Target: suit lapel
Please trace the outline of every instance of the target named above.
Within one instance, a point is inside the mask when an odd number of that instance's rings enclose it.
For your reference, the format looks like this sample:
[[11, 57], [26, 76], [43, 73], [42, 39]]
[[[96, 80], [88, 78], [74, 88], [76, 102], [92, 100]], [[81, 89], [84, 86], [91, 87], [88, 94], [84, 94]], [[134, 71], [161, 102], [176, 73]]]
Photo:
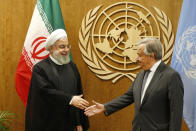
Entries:
[[137, 107], [140, 107], [141, 101], [141, 96], [142, 84], [144, 75], [144, 71], [142, 71], [140, 75], [139, 75], [136, 83], [138, 84], [134, 86], [138, 88], [135, 88], [135, 90], [136, 96], [135, 94], [136, 98], [135, 96], [136, 101], [135, 99], [135, 105], [136, 103]]
[[153, 93], [153, 92], [158, 85], [159, 83], [160, 85], [159, 81], [162, 76], [162, 72], [164, 65], [164, 64], [165, 63], [161, 62], [154, 74], [152, 79], [150, 83], [149, 84], [144, 96], [143, 100], [141, 104], [141, 106], [146, 102], [150, 94]]

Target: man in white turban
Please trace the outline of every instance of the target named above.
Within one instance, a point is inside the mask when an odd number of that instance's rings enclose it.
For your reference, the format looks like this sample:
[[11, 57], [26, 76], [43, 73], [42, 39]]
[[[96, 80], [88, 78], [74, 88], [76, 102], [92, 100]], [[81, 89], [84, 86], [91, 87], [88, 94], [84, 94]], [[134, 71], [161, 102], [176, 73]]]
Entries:
[[[46, 50], [48, 50], [50, 52], [51, 56], [50, 56], [52, 60], [58, 64], [66, 64], [70, 62], [69, 51], [71, 46], [68, 43], [67, 35], [65, 31], [66, 30], [60, 29], [58, 29], [51, 33], [51, 34], [47, 39], [45, 43], [46, 45]], [[65, 46], [67, 46], [66, 49], [65, 48], [64, 50]], [[62, 44], [63, 42], [64, 44], [64, 45]], [[54, 47], [57, 46], [57, 48]]]
[[66, 32], [62, 29], [57, 29], [47, 38], [46, 43], [46, 48], [49, 52], [49, 57], [41, 61], [34, 66], [33, 69], [30, 87], [28, 100], [27, 104], [26, 115], [25, 130], [28, 131], [87, 131], [89, 126], [88, 119], [84, 114], [83, 110], [90, 105], [83, 97], [82, 85], [81, 82], [80, 75], [76, 66], [69, 58], [69, 53], [71, 46], [69, 45]]

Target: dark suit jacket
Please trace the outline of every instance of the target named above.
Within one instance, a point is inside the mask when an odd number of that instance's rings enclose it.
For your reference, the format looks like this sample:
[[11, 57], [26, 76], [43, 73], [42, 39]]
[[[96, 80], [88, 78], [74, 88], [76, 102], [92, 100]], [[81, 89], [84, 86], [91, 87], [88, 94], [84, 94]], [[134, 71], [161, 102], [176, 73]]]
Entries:
[[154, 75], [147, 89], [142, 103], [141, 102], [141, 93], [142, 83], [144, 75], [144, 71], [141, 71], [137, 76], [135, 80], [132, 85], [126, 93], [119, 97], [108, 103], [104, 104], [105, 108], [106, 108], [105, 115], [109, 115], [135, 102], [135, 114], [134, 119], [132, 123], [133, 128], [132, 131], [180, 131], [181, 127], [182, 116], [183, 106], [183, 97], [184, 93], [182, 80], [179, 75], [175, 70], [161, 62], [154, 74]]

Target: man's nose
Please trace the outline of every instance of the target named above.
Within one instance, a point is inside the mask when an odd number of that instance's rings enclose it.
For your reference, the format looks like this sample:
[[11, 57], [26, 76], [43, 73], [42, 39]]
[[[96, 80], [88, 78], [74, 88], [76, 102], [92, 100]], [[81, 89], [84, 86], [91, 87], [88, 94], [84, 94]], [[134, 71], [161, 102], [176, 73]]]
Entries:
[[135, 59], [136, 59], [137, 62], [139, 59], [137, 55]]
[[140, 61], [139, 57], [137, 55], [136, 60], [136, 62], [139, 63]]
[[68, 51], [71, 50], [67, 47], [64, 48], [65, 51]]

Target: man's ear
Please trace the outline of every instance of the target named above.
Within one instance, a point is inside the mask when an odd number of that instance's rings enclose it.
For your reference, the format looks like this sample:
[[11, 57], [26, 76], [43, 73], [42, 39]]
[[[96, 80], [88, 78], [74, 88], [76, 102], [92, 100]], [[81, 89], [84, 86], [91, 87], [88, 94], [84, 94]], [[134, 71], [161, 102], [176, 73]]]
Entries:
[[50, 46], [49, 49], [50, 54], [52, 54], [54, 49], [53, 50], [53, 46]]
[[154, 59], [155, 59], [154, 53], [150, 53], [150, 57]]

